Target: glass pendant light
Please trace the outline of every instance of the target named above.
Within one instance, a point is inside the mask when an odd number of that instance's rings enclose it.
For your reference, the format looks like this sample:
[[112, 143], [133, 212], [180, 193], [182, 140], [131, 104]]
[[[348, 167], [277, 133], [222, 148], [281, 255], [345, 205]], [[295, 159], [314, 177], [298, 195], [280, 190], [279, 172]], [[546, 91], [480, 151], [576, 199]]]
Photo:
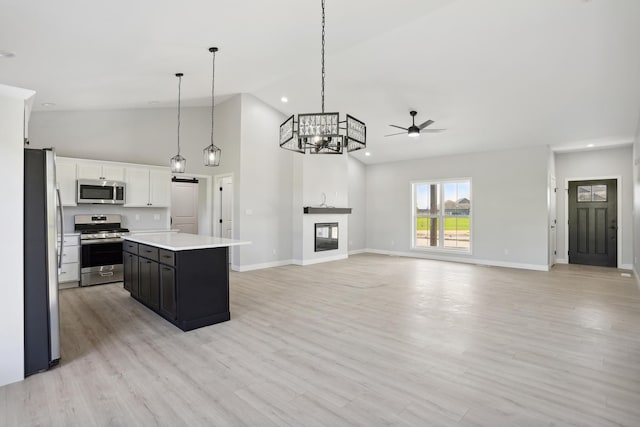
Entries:
[[178, 104], [177, 139], [177, 145], [178, 151], [177, 155], [171, 158], [171, 171], [174, 173], [185, 173], [186, 159], [180, 155], [180, 130], [181, 96], [181, 84], [183, 73], [176, 73], [176, 78], [177, 76], [179, 80], [178, 87]]
[[214, 167], [219, 166], [221, 154], [221, 149], [214, 145], [214, 99], [215, 77], [215, 59], [216, 53], [219, 49], [216, 47], [212, 47], [208, 49], [212, 54], [213, 58], [212, 63], [212, 82], [211, 105], [211, 144], [203, 150], [204, 160], [204, 165]]

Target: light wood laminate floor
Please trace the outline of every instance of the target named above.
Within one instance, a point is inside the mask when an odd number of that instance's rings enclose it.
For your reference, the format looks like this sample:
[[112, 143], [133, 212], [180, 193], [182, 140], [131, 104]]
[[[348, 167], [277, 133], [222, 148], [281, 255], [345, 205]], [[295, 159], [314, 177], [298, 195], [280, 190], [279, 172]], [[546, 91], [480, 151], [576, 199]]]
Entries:
[[184, 333], [130, 298], [119, 284], [61, 291], [62, 365], [0, 389], [0, 426], [143, 426], [152, 425], [175, 426], [471, 426], [545, 426], [549, 425], [640, 426], [640, 292], [633, 278], [621, 277], [620, 270], [560, 265], [548, 273], [366, 254], [343, 261], [306, 267], [290, 266], [231, 275], [231, 321]]

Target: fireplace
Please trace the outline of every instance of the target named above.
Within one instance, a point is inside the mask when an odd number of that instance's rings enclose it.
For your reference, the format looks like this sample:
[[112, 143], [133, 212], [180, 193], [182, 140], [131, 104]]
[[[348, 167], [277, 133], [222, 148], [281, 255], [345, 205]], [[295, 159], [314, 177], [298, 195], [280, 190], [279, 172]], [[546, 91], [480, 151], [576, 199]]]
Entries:
[[332, 223], [315, 223], [315, 252], [334, 250], [338, 250], [338, 222]]

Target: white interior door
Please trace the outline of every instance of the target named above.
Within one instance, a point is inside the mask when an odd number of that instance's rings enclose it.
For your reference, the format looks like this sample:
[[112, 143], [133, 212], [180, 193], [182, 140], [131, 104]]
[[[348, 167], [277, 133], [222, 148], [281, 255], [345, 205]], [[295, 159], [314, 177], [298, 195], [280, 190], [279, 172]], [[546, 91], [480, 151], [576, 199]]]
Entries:
[[184, 233], [198, 234], [198, 183], [184, 182], [171, 182], [171, 209], [172, 227]]

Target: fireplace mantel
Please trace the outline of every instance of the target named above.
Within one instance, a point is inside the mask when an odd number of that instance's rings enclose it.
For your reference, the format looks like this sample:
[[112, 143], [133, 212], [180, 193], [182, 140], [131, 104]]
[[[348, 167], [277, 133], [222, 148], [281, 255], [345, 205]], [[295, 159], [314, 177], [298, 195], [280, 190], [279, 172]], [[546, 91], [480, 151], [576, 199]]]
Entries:
[[325, 207], [312, 207], [306, 206], [308, 207], [303, 207], [304, 214], [351, 214], [353, 208], [347, 208]]

